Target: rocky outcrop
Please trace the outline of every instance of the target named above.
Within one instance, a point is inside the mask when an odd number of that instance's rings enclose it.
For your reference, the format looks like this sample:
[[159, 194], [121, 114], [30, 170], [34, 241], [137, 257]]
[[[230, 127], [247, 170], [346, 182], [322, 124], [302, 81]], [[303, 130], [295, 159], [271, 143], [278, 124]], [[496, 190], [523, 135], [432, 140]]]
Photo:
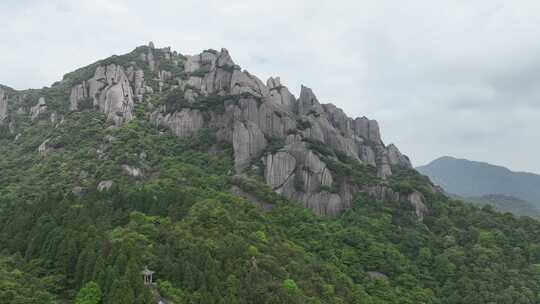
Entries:
[[191, 109], [185, 108], [178, 112], [163, 114], [159, 112], [154, 112], [151, 117], [154, 124], [170, 129], [176, 136], [183, 138], [188, 137], [194, 134], [198, 131], [203, 128], [204, 124], [204, 119], [202, 113], [198, 110]]
[[112, 187], [114, 183], [114, 182], [110, 180], [106, 180], [104, 181], [100, 181], [97, 186], [97, 190], [100, 192], [110, 190]]
[[314, 115], [316, 116], [324, 113], [323, 107], [322, 107], [317, 98], [311, 89], [302, 85], [297, 107], [298, 107], [298, 113], [301, 115]]
[[250, 94], [259, 97], [265, 97], [269, 95], [269, 91], [267, 87], [255, 76], [246, 71], [234, 70], [231, 77], [231, 94], [235, 95], [246, 94]]
[[46, 102], [44, 97], [40, 97], [37, 104], [35, 106], [31, 107], [30, 111], [31, 119], [34, 120], [41, 114], [46, 112], [47, 111], [47, 107]]
[[[197, 97], [214, 95], [223, 96], [224, 113], [211, 112], [209, 116], [208, 127], [216, 129], [218, 140], [232, 142], [236, 172], [240, 173], [262, 160], [265, 180], [275, 191], [300, 202], [321, 215], [335, 215], [351, 206], [355, 195], [362, 190], [362, 186], [350, 183], [336, 184], [334, 174], [316, 152], [312, 151], [306, 142], [315, 143], [337, 154], [344, 155], [355, 161], [375, 167], [379, 177], [384, 180], [390, 177], [394, 166], [411, 167], [408, 158], [400, 153], [394, 145], [386, 147], [381, 139], [378, 122], [364, 117], [353, 119], [348, 117], [342, 110], [331, 104], [321, 104], [313, 90], [305, 86], [301, 87], [300, 95], [297, 100], [282, 83], [280, 77], [270, 77], [264, 85], [257, 77], [245, 71], [241, 71], [234, 63], [226, 49], [219, 52], [210, 50], [191, 56], [187, 56], [183, 66], [187, 77], [179, 82], [179, 86], [184, 92], [184, 99], [192, 103], [197, 103]], [[371, 192], [384, 191], [389, 193], [371, 193], [378, 197], [387, 196], [392, 199], [400, 200], [398, 195], [382, 189], [372, 189]], [[280, 141], [284, 144], [283, 148], [268, 154], [266, 148]], [[179, 136], [185, 136], [184, 132], [175, 131], [171, 124], [162, 123]], [[199, 114], [186, 113], [185, 122], [192, 119]]]
[[282, 151], [275, 154], [268, 154], [265, 159], [265, 179], [267, 183], [271, 186], [273, 190], [277, 190], [282, 188], [291, 178], [296, 169], [296, 158], [288, 152]]
[[79, 102], [87, 98], [91, 98], [94, 106], [106, 115], [108, 119], [118, 125], [133, 118], [133, 114], [134, 100], [132, 87], [126, 74], [123, 67], [115, 64], [111, 64], [107, 66], [98, 66], [95, 71], [94, 76], [90, 79], [75, 86], [71, 89], [70, 100], [70, 110], [77, 110], [79, 107]]
[[0, 88], [0, 125], [2, 125], [4, 121], [7, 117], [8, 111], [8, 97], [7, 93], [4, 89]]
[[387, 149], [388, 151], [388, 159], [390, 164], [394, 166], [399, 165], [403, 166], [410, 169], [412, 168], [412, 164], [410, 162], [409, 158], [401, 153], [397, 147], [393, 144], [390, 144]]
[[145, 79], [144, 76], [144, 72], [141, 68], [137, 68], [129, 67], [127, 71], [128, 78], [131, 84], [132, 84], [134, 95], [136, 98], [138, 102], [142, 102], [144, 97], [144, 94], [148, 91], [149, 91], [146, 85]]
[[273, 190], [287, 197], [301, 202], [304, 206], [313, 210], [318, 214], [323, 215], [335, 216], [348, 207], [350, 202], [346, 202], [338, 193], [327, 192], [332, 186], [334, 181], [332, 173], [327, 166], [314, 152], [309, 150], [304, 142], [296, 142], [295, 143], [285, 146], [282, 151], [266, 155], [264, 160], [265, 168], [264, 176], [267, 183], [271, 186]]
[[415, 191], [411, 193], [410, 193], [407, 198], [408, 202], [412, 205], [415, 210], [415, 213], [417, 217], [420, 221], [423, 219], [426, 214], [428, 214], [429, 210], [425, 204], [425, 199], [422, 193], [418, 192], [419, 191]]
[[[416, 195], [407, 196], [395, 192], [385, 185], [396, 167], [412, 168], [409, 159], [400, 152], [395, 145], [386, 146], [382, 141], [378, 122], [365, 117], [351, 118], [335, 105], [321, 103], [311, 88], [302, 85], [298, 99], [282, 83], [280, 77], [271, 77], [264, 84], [260, 79], [237, 66], [226, 49], [204, 51], [199, 54], [186, 56], [181, 59], [167, 49], [156, 49], [151, 45], [142, 49], [140, 57], [147, 65], [152, 75], [145, 75], [142, 68], [133, 63], [126, 69], [118, 65], [98, 66], [93, 77], [73, 87], [70, 96], [71, 110], [77, 110], [82, 100], [92, 100], [92, 104], [117, 124], [131, 120], [135, 101], [143, 103], [145, 94], [152, 91], [147, 82], [160, 91], [166, 88], [179, 89], [177, 103], [170, 107], [171, 100], [167, 100], [167, 107], [153, 103], [148, 105], [150, 120], [157, 126], [168, 129], [178, 137], [187, 138], [203, 128], [215, 129], [217, 139], [231, 144], [233, 148], [235, 172], [239, 174], [246, 172], [263, 172], [264, 181], [275, 191], [298, 202], [322, 215], [336, 215], [351, 206], [356, 194], [363, 192], [377, 199], [395, 201], [410, 201], [420, 217], [425, 211], [422, 207], [423, 198]], [[373, 178], [381, 184], [369, 185], [343, 177], [342, 173], [336, 172], [335, 162], [352, 161], [372, 168]], [[183, 73], [174, 73], [160, 69], [173, 58], [177, 58], [174, 63], [183, 65]], [[133, 177], [142, 177], [142, 172], [136, 168], [123, 166], [124, 172]], [[334, 166], [330, 169], [330, 160]]]
[[53, 150], [52, 147], [50, 147], [48, 143], [49, 143], [49, 139], [48, 139], [43, 142], [42, 143], [38, 148], [38, 152], [40, 156], [44, 157], [46, 156]]
[[250, 163], [254, 158], [255, 156], [259, 156], [266, 146], [267, 142], [262, 132], [254, 122], [250, 121], [245, 122], [235, 121], [233, 129], [233, 134], [232, 139], [234, 152], [235, 168], [237, 172], [240, 172], [248, 167]]
[[143, 171], [139, 168], [131, 166], [125, 164], [121, 166], [122, 169], [125, 174], [134, 178], [142, 178], [143, 176]]
[[408, 194], [403, 194], [395, 191], [386, 185], [381, 184], [379, 185], [365, 187], [361, 192], [374, 199], [383, 202], [406, 203], [413, 207], [415, 212], [416, 217], [421, 221], [423, 220], [424, 216], [428, 214], [429, 210], [425, 203], [425, 198], [422, 193], [416, 190]]
[[88, 87], [85, 80], [83, 83], [76, 85], [71, 89], [70, 98], [70, 111], [74, 111], [78, 110], [79, 106], [79, 102], [85, 99], [89, 98], [88, 93]]
[[382, 273], [374, 271], [368, 271], [367, 274], [369, 279], [373, 281], [380, 280], [384, 281], [388, 281], [389, 280], [388, 276]]
[[290, 112], [294, 111], [294, 106], [296, 102], [296, 98], [289, 92], [288, 88], [282, 85], [279, 77], [272, 77], [267, 80], [267, 85], [269, 92], [269, 94], [267, 98], [271, 103], [280, 105], [286, 110]]

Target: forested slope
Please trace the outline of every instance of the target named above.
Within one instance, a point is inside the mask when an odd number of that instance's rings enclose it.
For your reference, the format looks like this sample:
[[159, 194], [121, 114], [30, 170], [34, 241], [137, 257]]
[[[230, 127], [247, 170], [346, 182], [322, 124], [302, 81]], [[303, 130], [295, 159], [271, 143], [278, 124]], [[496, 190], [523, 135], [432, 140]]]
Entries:
[[[239, 81], [237, 98], [208, 94], [192, 79], [221, 71], [203, 66], [186, 73], [187, 57], [163, 49], [153, 51], [153, 46], [138, 48], [128, 55], [113, 57], [66, 75], [63, 81], [42, 90], [16, 91], [3, 87], [7, 102], [0, 132], [0, 275], [0, 303], [106, 303], [155, 303], [157, 293], [173, 303], [536, 303], [540, 302], [540, 222], [450, 200], [408, 165], [408, 159], [392, 146], [385, 146], [372, 127], [361, 137], [362, 125], [348, 134], [344, 128], [337, 142], [330, 142], [325, 132], [334, 132], [325, 119], [338, 126], [347, 121], [329, 107], [319, 105], [314, 96], [303, 97], [314, 107], [309, 109], [274, 110], [276, 122], [291, 116], [296, 132], [283, 130], [283, 137], [266, 135], [273, 132], [250, 120], [234, 121], [231, 135], [221, 120], [233, 107], [265, 107], [268, 96], [257, 97], [255, 92], [245, 90], [250, 80]], [[145, 287], [140, 272], [146, 266], [155, 272], [156, 287]], [[238, 134], [245, 129], [251, 141], [238, 145]], [[129, 74], [128, 67], [139, 67], [145, 76], [144, 85], [135, 69]], [[280, 160], [289, 158], [286, 153], [296, 158], [294, 166]], [[188, 90], [202, 95], [189, 102]], [[107, 78], [96, 77], [100, 68], [114, 66], [103, 71]], [[238, 68], [226, 65], [223, 71], [233, 73]], [[262, 148], [243, 150], [244, 145], [255, 148], [258, 141]], [[346, 151], [361, 145], [360, 153]], [[99, 88], [92, 97], [90, 88]], [[320, 140], [313, 139], [322, 130]]]

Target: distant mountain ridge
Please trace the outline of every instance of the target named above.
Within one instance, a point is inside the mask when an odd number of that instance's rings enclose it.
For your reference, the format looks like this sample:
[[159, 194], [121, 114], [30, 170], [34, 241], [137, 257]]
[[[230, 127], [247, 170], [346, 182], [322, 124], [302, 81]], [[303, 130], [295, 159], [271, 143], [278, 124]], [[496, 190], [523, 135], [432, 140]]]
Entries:
[[536, 218], [540, 218], [540, 208], [529, 202], [515, 197], [504, 195], [498, 195], [493, 194], [489, 195], [485, 195], [480, 197], [472, 197], [462, 198], [466, 201], [480, 206], [489, 205], [493, 206], [497, 210], [501, 212], [510, 212], [516, 215], [523, 216], [530, 216]]
[[447, 192], [464, 197], [480, 197], [488, 195], [502, 195], [515, 197], [530, 202], [538, 208], [540, 207], [540, 175], [529, 173], [512, 171], [507, 168], [486, 163], [461, 159], [446, 156], [436, 159], [427, 165], [416, 168], [419, 172], [430, 177], [433, 182], [443, 187]]

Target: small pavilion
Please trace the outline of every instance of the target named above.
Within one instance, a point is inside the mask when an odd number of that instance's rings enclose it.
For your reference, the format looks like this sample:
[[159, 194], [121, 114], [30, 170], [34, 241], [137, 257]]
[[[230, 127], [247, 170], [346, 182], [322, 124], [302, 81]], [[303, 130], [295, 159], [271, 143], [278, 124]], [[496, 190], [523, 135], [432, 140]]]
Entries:
[[153, 277], [154, 271], [149, 270], [147, 266], [145, 266], [145, 268], [141, 273], [143, 276], [144, 281], [144, 285], [152, 285], [153, 283]]

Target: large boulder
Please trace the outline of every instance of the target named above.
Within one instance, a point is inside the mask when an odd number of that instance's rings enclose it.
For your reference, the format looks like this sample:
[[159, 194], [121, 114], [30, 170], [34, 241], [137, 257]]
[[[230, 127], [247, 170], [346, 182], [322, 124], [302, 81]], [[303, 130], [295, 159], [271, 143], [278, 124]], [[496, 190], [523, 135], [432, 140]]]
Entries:
[[204, 124], [204, 119], [202, 113], [198, 110], [185, 108], [180, 111], [172, 113], [163, 114], [159, 112], [154, 112], [151, 117], [154, 124], [170, 129], [176, 136], [183, 138], [188, 137], [194, 134], [198, 131], [203, 128]]

